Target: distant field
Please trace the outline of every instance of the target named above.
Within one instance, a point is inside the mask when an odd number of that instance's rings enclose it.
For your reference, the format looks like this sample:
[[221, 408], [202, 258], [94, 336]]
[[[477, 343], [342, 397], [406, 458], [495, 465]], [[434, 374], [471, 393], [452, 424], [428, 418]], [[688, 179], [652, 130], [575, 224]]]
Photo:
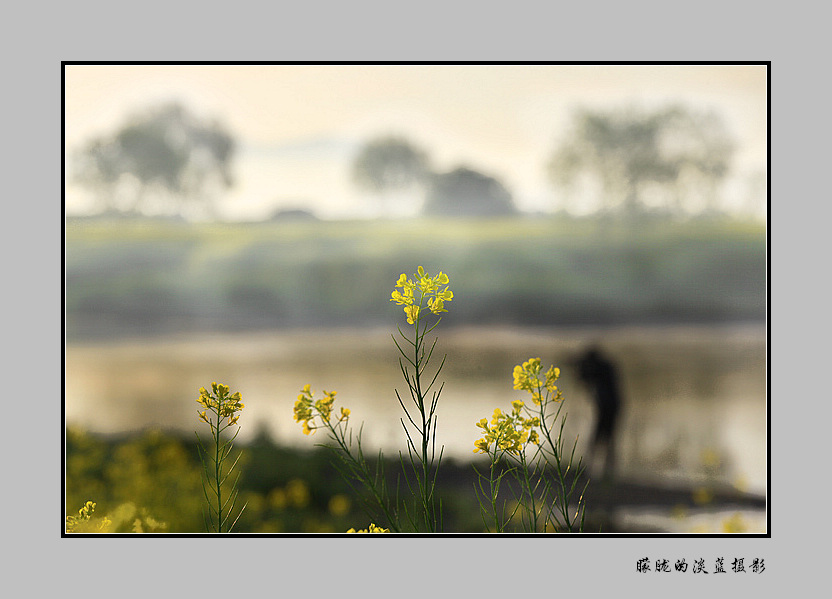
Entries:
[[764, 224], [711, 221], [687, 223], [654, 222], [631, 226], [587, 219], [515, 218], [489, 221], [447, 221], [341, 222], [313, 221], [253, 224], [193, 225], [172, 222], [68, 220], [66, 228], [66, 324], [69, 339], [187, 331], [252, 329], [288, 326], [390, 324], [400, 309], [388, 301], [396, 277], [421, 265], [432, 272], [442, 270], [449, 274], [455, 296], [445, 321], [450, 324], [490, 323], [568, 325], [656, 322], [715, 322], [765, 319], [766, 237]]

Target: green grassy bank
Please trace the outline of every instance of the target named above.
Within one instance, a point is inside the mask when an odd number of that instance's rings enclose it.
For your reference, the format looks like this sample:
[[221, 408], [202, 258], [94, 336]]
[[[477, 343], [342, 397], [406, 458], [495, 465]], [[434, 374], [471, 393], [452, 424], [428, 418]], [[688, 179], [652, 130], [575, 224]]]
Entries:
[[588, 219], [521, 217], [501, 220], [471, 221], [315, 221], [196, 225], [150, 220], [68, 220], [65, 233], [66, 317], [68, 339], [199, 330], [239, 330], [275, 327], [391, 324], [398, 313], [388, 299], [397, 275], [423, 265], [431, 272], [448, 272], [455, 295], [453, 309], [445, 318], [447, 324], [495, 323], [563, 325], [761, 320], [765, 317], [766, 235], [764, 224], [714, 220], [681, 223], [657, 220], [629, 223]]

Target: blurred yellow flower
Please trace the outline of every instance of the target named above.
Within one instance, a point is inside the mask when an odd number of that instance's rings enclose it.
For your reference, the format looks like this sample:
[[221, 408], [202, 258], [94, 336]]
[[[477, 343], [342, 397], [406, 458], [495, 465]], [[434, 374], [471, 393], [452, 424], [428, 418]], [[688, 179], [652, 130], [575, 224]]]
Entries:
[[749, 484], [748, 480], [745, 476], [739, 475], [733, 482], [733, 486], [738, 490], [742, 492], [747, 492], [749, 488]]
[[688, 511], [687, 507], [683, 504], [678, 504], [673, 507], [671, 511], [671, 515], [674, 519], [681, 520], [685, 519], [688, 515]]
[[715, 468], [719, 466], [721, 462], [721, 456], [715, 449], [711, 448], [706, 448], [700, 453], [700, 458], [702, 465], [708, 468]]
[[714, 497], [714, 492], [710, 489], [706, 487], [699, 487], [693, 491], [693, 502], [699, 505], [704, 505], [708, 504], [712, 502]]
[[291, 479], [286, 486], [286, 492], [288, 500], [297, 508], [304, 508], [309, 503], [310, 497], [310, 492], [307, 483], [301, 479]]
[[351, 505], [350, 499], [346, 495], [340, 494], [336, 494], [331, 497], [328, 503], [328, 511], [334, 516], [343, 516], [349, 512]]
[[269, 493], [268, 497], [268, 501], [271, 507], [278, 510], [285, 508], [288, 503], [288, 498], [286, 493], [284, 489], [279, 488], [275, 488]]
[[740, 534], [748, 531], [748, 525], [740, 513], [735, 513], [733, 516], [722, 521], [722, 532], [729, 534]]

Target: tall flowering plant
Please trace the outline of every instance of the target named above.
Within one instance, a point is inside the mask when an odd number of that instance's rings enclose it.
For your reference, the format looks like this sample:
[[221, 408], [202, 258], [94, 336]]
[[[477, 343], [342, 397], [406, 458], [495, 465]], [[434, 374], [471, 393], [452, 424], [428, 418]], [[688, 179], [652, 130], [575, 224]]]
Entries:
[[442, 447], [436, 455], [436, 408], [444, 383], [434, 387], [445, 360], [444, 356], [432, 375], [427, 370], [438, 339], [434, 339], [429, 347], [424, 338], [439, 325], [442, 313], [446, 312], [445, 303], [453, 300], [453, 292], [448, 288], [449, 276], [441, 271], [436, 276], [430, 276], [421, 265], [411, 278], [401, 273], [391, 294], [390, 301], [402, 306], [408, 324], [412, 327], [406, 332], [398, 325], [399, 338], [392, 337], [401, 355], [399, 359], [400, 369], [408, 387], [409, 401], [405, 401], [396, 389], [396, 395], [405, 415], [401, 420], [407, 439], [408, 461], [412, 478], [407, 480], [419, 502], [411, 514], [411, 524], [418, 530], [434, 532], [441, 526], [441, 515], [436, 496], [436, 478], [442, 455]]
[[408, 387], [409, 402], [396, 390], [396, 396], [404, 412], [401, 422], [407, 439], [408, 459], [400, 454], [400, 460], [405, 470], [405, 481], [414, 499], [413, 505], [402, 504], [390, 494], [383, 468], [384, 460], [381, 451], [374, 466], [365, 458], [361, 445], [361, 429], [354, 435], [350, 426], [350, 411], [344, 407], [336, 416], [334, 409], [336, 392], [324, 392], [324, 397], [316, 399], [308, 383], [300, 392], [294, 406], [294, 420], [302, 424], [304, 433], [310, 435], [321, 429], [326, 431], [330, 443], [323, 445], [335, 453], [340, 470], [349, 483], [361, 487], [369, 515], [378, 521], [385, 521], [392, 532], [412, 531], [435, 532], [441, 529], [441, 514], [436, 495], [436, 478], [442, 452], [436, 453], [436, 409], [442, 386], [435, 387], [444, 359], [431, 376], [427, 371], [437, 340], [428, 346], [424, 338], [435, 329], [453, 296], [447, 274], [440, 272], [432, 277], [420, 265], [412, 277], [402, 274], [395, 283], [390, 301], [402, 306], [408, 328], [397, 327], [399, 337], [392, 337], [401, 354], [399, 365]]
[[[559, 369], [552, 366], [544, 372], [539, 358], [532, 358], [513, 368], [514, 389], [526, 392], [529, 396], [526, 401], [514, 399], [511, 411], [506, 413], [496, 408], [490, 421], [484, 418], [476, 423], [483, 436], [474, 443], [474, 452], [486, 454], [490, 460], [487, 474], [479, 473], [478, 493], [485, 526], [490, 530], [504, 532], [510, 523], [518, 520], [522, 529], [529, 532], [548, 531], [578, 532], [582, 529], [584, 514], [583, 489], [577, 488], [583, 468], [580, 459], [575, 463], [575, 444], [567, 456], [564, 448], [563, 431], [565, 415], [561, 418], [563, 396], [556, 383], [560, 375]], [[505, 477], [510, 475], [514, 480], [514, 498], [500, 501], [500, 489]]]
[[361, 442], [361, 429], [353, 436], [350, 419], [351, 410], [342, 406], [336, 413], [335, 406], [337, 391], [323, 391], [323, 397], [316, 399], [310, 384], [306, 384], [301, 390], [294, 404], [294, 420], [302, 425], [304, 434], [312, 436], [319, 430], [325, 431], [330, 443], [319, 444], [334, 453], [336, 465], [344, 478], [363, 503], [365, 510], [376, 521], [385, 520], [394, 532], [401, 532], [401, 526], [396, 506], [392, 504], [387, 488], [383, 456], [381, 451], [374, 467], [365, 457]]
[[241, 454], [237, 454], [233, 461], [229, 463], [233, 448], [233, 442], [240, 430], [239, 425], [229, 438], [227, 431], [237, 423], [244, 406], [240, 392], [231, 393], [228, 386], [213, 382], [209, 390], [203, 387], [199, 391], [199, 396], [196, 401], [204, 408], [198, 412], [199, 419], [210, 427], [211, 443], [207, 448], [197, 432], [199, 454], [204, 470], [203, 489], [208, 509], [204, 514], [206, 529], [210, 532], [230, 532], [246, 505], [239, 510], [235, 519], [231, 519], [238, 493], [237, 488], [239, 473], [232, 482], [228, 482]]

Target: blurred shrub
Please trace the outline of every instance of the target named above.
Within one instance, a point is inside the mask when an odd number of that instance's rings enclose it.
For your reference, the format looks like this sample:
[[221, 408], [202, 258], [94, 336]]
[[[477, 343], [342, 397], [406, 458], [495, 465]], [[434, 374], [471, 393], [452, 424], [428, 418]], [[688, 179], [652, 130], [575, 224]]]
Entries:
[[86, 501], [92, 499], [97, 503], [99, 513], [109, 515], [125, 504], [140, 506], [156, 520], [167, 523], [169, 532], [193, 532], [202, 530], [202, 488], [200, 478], [200, 467], [193, 451], [186, 447], [181, 440], [152, 430], [135, 437], [118, 440], [106, 440], [71, 428], [67, 433], [66, 456], [66, 512], [71, 513]]
[[[66, 433], [66, 515], [78, 520], [73, 532], [122, 533], [144, 532], [171, 533], [205, 533], [202, 510], [204, 499], [200, 480], [201, 470], [195, 440], [157, 431], [148, 431], [118, 438], [91, 434], [71, 427]], [[248, 503], [234, 529], [235, 533], [344, 533], [350, 528], [364, 525], [367, 518], [352, 490], [332, 465], [324, 450], [304, 451], [277, 446], [263, 433], [246, 445], [237, 445], [242, 451], [239, 503]], [[455, 466], [449, 461], [447, 468], [450, 478], [462, 482], [443, 491], [446, 521], [451, 530], [479, 532], [479, 514], [471, 492], [471, 466]], [[88, 502], [95, 502], [94, 515], [83, 522], [78, 519], [79, 511]], [[397, 462], [393, 460], [387, 468], [393, 472]]]

